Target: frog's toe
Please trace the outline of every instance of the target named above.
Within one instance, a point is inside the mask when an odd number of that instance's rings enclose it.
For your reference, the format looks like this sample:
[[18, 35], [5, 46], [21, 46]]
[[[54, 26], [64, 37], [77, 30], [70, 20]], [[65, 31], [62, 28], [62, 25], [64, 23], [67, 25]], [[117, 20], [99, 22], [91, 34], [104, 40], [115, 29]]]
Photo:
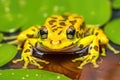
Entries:
[[97, 60], [94, 60], [90, 62], [93, 64], [94, 68], [98, 68], [99, 66], [96, 61]]
[[48, 60], [47, 62], [46, 60], [45, 64], [49, 64]]
[[43, 66], [38, 66], [39, 69], [43, 69]]
[[98, 68], [100, 66], [98, 64], [94, 64], [94, 68]]
[[22, 48], [18, 47], [17, 46], [17, 50], [22, 50]]
[[42, 66], [38, 63], [36, 62], [37, 63], [33, 63], [33, 65], [37, 66], [40, 70], [41, 69], [44, 67]]
[[110, 50], [114, 52], [114, 54], [116, 54], [120, 53], [120, 51], [119, 51], [114, 48], [109, 44], [107, 44], [107, 46]]
[[79, 69], [83, 69], [83, 67], [81, 66], [76, 67]]
[[116, 54], [120, 53], [120, 51], [117, 50], [113, 52], [115, 53]]
[[27, 69], [27, 67], [25, 66], [21, 67], [24, 69]]
[[106, 56], [106, 54], [105, 53], [101, 53], [102, 56]]
[[75, 58], [74, 60], [73, 58], [72, 62], [76, 62]]

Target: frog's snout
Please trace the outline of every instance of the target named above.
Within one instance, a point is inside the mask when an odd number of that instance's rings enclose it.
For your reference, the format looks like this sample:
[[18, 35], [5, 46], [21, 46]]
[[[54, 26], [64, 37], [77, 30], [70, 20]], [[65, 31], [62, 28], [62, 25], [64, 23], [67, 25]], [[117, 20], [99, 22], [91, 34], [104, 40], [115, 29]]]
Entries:
[[58, 41], [51, 40], [50, 43], [54, 45], [60, 44], [61, 42], [61, 40], [56, 40]]

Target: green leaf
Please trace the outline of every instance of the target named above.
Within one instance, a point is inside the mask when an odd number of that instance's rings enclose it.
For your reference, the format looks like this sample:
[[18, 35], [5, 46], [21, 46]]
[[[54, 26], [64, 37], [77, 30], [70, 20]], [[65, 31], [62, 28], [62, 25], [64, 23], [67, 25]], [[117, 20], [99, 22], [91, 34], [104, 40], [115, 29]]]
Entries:
[[13, 56], [14, 58], [17, 52], [17, 50], [15, 46], [8, 44], [2, 44], [0, 47], [0, 67], [4, 65], [9, 62], [9, 61], [13, 59]]
[[0, 0], [0, 31], [7, 32], [13, 32], [17, 30], [19, 28], [24, 24], [25, 20], [24, 16], [19, 12], [19, 9], [16, 2], [13, 0], [15, 2], [12, 2], [12, 0]]
[[102, 25], [104, 24], [110, 19], [112, 11], [111, 10], [111, 5], [109, 0], [74, 0], [76, 1], [72, 0], [68, 0], [68, 3], [70, 3], [70, 8], [69, 8], [71, 12], [78, 13], [84, 16], [85, 20], [87, 24]]
[[0, 33], [0, 43], [3, 39], [3, 35], [4, 34]]
[[[23, 29], [25, 28], [25, 29], [29, 27], [31, 25], [38, 24], [36, 23], [43, 25], [43, 24], [45, 21], [45, 19], [51, 15], [56, 14], [62, 14], [66, 12], [74, 13], [79, 14], [84, 16], [85, 18], [86, 23], [89, 24], [102, 25], [104, 24], [110, 19], [111, 15], [111, 8], [110, 4], [111, 5], [109, 0], [90, 0], [92, 1], [86, 0], [74, 0], [76, 1], [72, 0], [45, 0], [38, 2], [40, 1], [36, 1], [36, 2], [32, 0], [30, 0], [25, 2], [26, 4], [22, 10], [23, 10], [24, 14], [30, 16], [29, 19], [29, 20]], [[32, 9], [31, 11], [30, 6], [32, 6], [32, 8]], [[33, 6], [31, 5], [35, 5]]]
[[18, 0], [0, 0], [0, 31], [10, 32], [14, 32], [15, 31], [23, 25], [22, 30], [27, 28], [33, 25], [34, 25], [38, 24], [43, 25], [47, 17], [48, 17], [54, 14], [62, 14], [66, 12], [71, 12], [83, 15], [85, 18], [86, 23], [89, 24], [101, 25], [104, 24], [110, 19], [111, 15], [111, 10], [110, 1], [108, 0], [90, 0], [92, 1], [86, 0], [52, 0]]
[[0, 80], [71, 80], [71, 79], [61, 74], [50, 72], [42, 70], [28, 69], [17, 69], [9, 70], [11, 69], [7, 70], [0, 70]]
[[113, 8], [120, 9], [120, 0], [113, 0]]
[[1, 22], [0, 20], [0, 31], [5, 32], [11, 32], [9, 33], [14, 32], [18, 29], [23, 25], [24, 21], [22, 23], [21, 19], [18, 19], [15, 15], [9, 14], [7, 15], [5, 15], [1, 17], [0, 18]]
[[[68, 12], [69, 8], [67, 3], [69, 2], [62, 0], [58, 1], [60, 0], [46, 0], [38, 1], [40, 0], [35, 1], [31, 0], [27, 1], [23, 0], [22, 1], [24, 1], [25, 5], [24, 3], [24, 6], [21, 7], [21, 11], [23, 15], [27, 16], [28, 20], [24, 26], [22, 27], [22, 31], [23, 30], [33, 25], [40, 24], [38, 25], [43, 25], [46, 19], [47, 18], [52, 15], [55, 14], [59, 14], [63, 13]], [[20, 4], [21, 3], [21, 0], [19, 0]], [[33, 8], [30, 8], [31, 7]]]
[[120, 18], [118, 19], [116, 19], [107, 24], [104, 29], [105, 29], [105, 32], [109, 39], [113, 42], [120, 45], [120, 37], [119, 39], [120, 35], [120, 27], [119, 26], [120, 22]]

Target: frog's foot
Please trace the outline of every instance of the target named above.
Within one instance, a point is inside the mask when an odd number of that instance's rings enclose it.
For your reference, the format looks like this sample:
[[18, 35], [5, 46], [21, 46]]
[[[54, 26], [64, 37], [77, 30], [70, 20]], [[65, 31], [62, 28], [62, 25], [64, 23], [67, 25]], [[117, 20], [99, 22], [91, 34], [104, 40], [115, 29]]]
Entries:
[[88, 49], [88, 54], [85, 56], [77, 58], [71, 61], [75, 62], [80, 60], [81, 61], [83, 62], [80, 64], [81, 65], [77, 67], [80, 69], [82, 69], [84, 65], [89, 64], [87, 63], [92, 63], [95, 68], [99, 67], [99, 66], [96, 62], [99, 56], [99, 43], [97, 37], [95, 37], [95, 38], [90, 45]]
[[87, 61], [88, 55], [85, 56], [73, 59], [72, 62], [80, 61], [84, 61], [80, 64], [81, 65], [76, 68], [82, 69], [85, 64], [87, 64], [86, 59]]
[[[76, 68], [81, 69], [83, 69], [83, 66], [87, 64], [89, 62], [85, 61], [81, 64], [81, 65]], [[93, 62], [94, 68], [98, 68], [99, 66], [100, 65], [96, 64], [96, 62]]]
[[82, 69], [84, 65], [89, 64], [87, 63], [92, 63], [96, 69], [98, 67], [100, 66], [96, 63], [97, 56], [88, 55], [86, 56], [80, 57], [72, 60], [72, 62], [80, 61], [84, 61], [80, 64], [81, 65], [76, 68]]
[[18, 63], [16, 62], [24, 61], [24, 65], [23, 68], [28, 68], [26, 67], [30, 64], [29, 63], [34, 65], [38, 67], [40, 69], [42, 69], [44, 67], [40, 65], [39, 62], [41, 62], [47, 64], [50, 62], [40, 59], [39, 59], [29, 55], [24, 55], [24, 57], [23, 55], [21, 59], [13, 60], [13, 63]]
[[116, 54], [120, 53], [120, 51], [119, 51], [115, 49], [109, 44], [107, 44], [107, 46], [110, 50], [114, 52], [114, 54]]

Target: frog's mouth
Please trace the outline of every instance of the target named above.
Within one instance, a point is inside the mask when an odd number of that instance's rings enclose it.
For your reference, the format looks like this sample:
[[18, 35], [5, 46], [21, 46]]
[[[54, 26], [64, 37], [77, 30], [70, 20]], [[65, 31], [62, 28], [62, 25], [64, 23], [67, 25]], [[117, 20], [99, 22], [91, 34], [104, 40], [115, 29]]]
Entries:
[[38, 44], [40, 45], [36, 48], [40, 50], [40, 51], [47, 52], [74, 52], [78, 50], [80, 50], [80, 49], [76, 44], [72, 44], [68, 46], [61, 49], [51, 49], [41, 44]]

